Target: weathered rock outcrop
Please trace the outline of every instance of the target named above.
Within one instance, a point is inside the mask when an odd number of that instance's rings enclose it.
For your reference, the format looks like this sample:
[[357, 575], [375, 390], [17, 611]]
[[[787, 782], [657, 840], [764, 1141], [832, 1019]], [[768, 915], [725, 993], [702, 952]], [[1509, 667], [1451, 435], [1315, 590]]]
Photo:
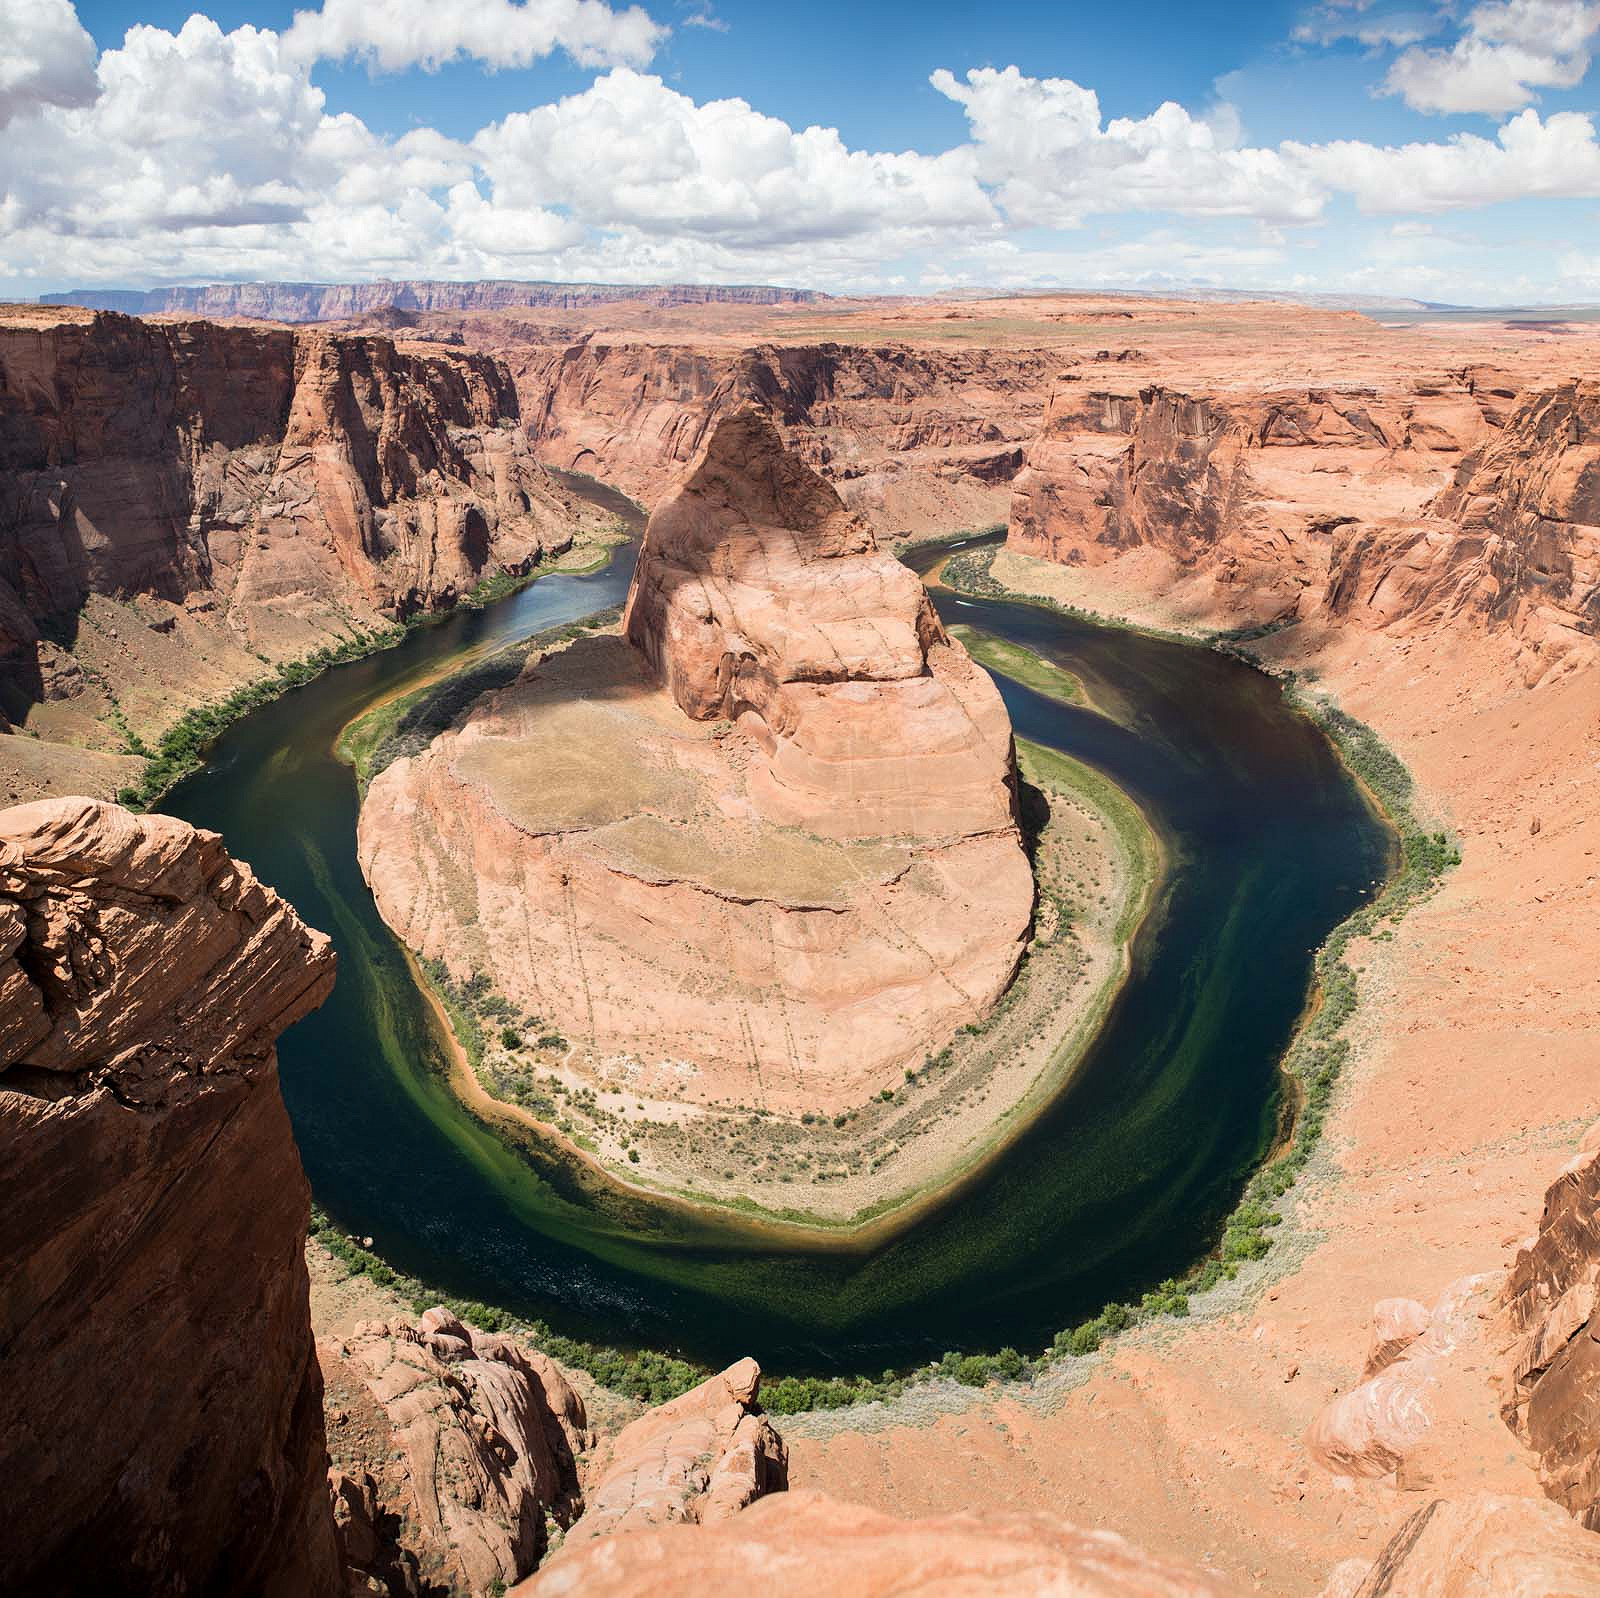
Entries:
[[954, 1515], [907, 1521], [808, 1492], [778, 1494], [717, 1525], [664, 1527], [585, 1544], [561, 1555], [515, 1591], [512, 1598], [629, 1598], [646, 1591], [654, 1598], [700, 1598], [704, 1595], [756, 1591], [778, 1598], [824, 1593], [833, 1598], [969, 1598], [1002, 1593], [1009, 1598], [1222, 1598], [1225, 1589], [1200, 1573], [1147, 1555], [1112, 1533], [1080, 1530], [1054, 1517], [1000, 1512]]
[[388, 309], [469, 311], [527, 307], [580, 308], [630, 300], [657, 306], [707, 304], [769, 305], [818, 302], [828, 297], [819, 291], [760, 285], [630, 285], [483, 280], [477, 281], [383, 280], [356, 284], [261, 282], [138, 290], [80, 288], [41, 296], [41, 304], [85, 307], [137, 315], [184, 314], [208, 317], [244, 317], [292, 323], [350, 318]]
[[650, 520], [623, 618], [625, 634], [686, 715], [697, 721], [723, 718], [740, 724], [769, 758], [752, 780], [754, 801], [766, 818], [840, 838], [972, 836], [1010, 832], [1015, 822], [1015, 779], [1008, 717], [991, 683], [948, 638], [918, 577], [878, 547], [868, 525], [845, 509], [834, 490], [782, 445], [764, 413], [748, 408], [723, 417], [683, 481], [659, 503]]
[[982, 525], [1005, 518], [1007, 485], [1021, 461], [1022, 444], [1037, 431], [1049, 379], [1059, 364], [1040, 351], [989, 349], [928, 350], [898, 345], [762, 345], [736, 350], [609, 342], [587, 337], [577, 344], [507, 346], [502, 351], [517, 381], [529, 433], [544, 461], [600, 475], [651, 505], [694, 458], [719, 416], [753, 403], [766, 408], [794, 453], [832, 482], [845, 501], [883, 533]]
[[1600, 627], [1600, 383], [1570, 383], [1529, 395], [1494, 434], [1462, 460], [1450, 485], [1433, 502], [1429, 521], [1414, 527], [1341, 529], [1334, 553], [1327, 608], [1335, 615], [1438, 624], [1457, 621], [1481, 628], [1510, 628], [1523, 642], [1530, 678], [1592, 657]]
[[447, 1583], [452, 1590], [483, 1593], [526, 1576], [546, 1552], [548, 1523], [568, 1527], [582, 1505], [576, 1458], [589, 1442], [583, 1405], [553, 1362], [502, 1336], [472, 1330], [443, 1308], [433, 1308], [417, 1322], [364, 1322], [351, 1335], [320, 1348], [333, 1422], [329, 1439], [339, 1461], [330, 1477], [342, 1551], [350, 1568], [393, 1594]]
[[0, 1208], [9, 1219], [0, 1239], [0, 1456], [13, 1532], [0, 1540], [0, 1589], [18, 1593], [116, 1592], [313, 1598], [343, 1591], [328, 1508], [321, 1382], [312, 1341], [303, 1255], [310, 1198], [277, 1084], [273, 1042], [280, 1031], [323, 999], [334, 977], [328, 943], [224, 851], [217, 835], [85, 800], [61, 799], [0, 811]]
[[1518, 1340], [1512, 1355], [1503, 1412], [1508, 1423], [1534, 1451], [1546, 1492], [1592, 1530], [1600, 1530], [1600, 1129], [1597, 1125], [1584, 1140], [1584, 1147], [1548, 1189], [1538, 1234], [1520, 1249], [1505, 1286], [1507, 1313]]
[[1193, 396], [1155, 387], [1131, 393], [1087, 392], [1076, 381], [1059, 385], [1014, 484], [1008, 545], [1022, 552], [1072, 564], [1099, 564], [1135, 550], [1157, 550], [1176, 574], [1208, 588], [1218, 620], [1333, 620], [1359, 627], [1413, 631], [1447, 625], [1509, 629], [1520, 640], [1529, 681], [1593, 656], [1600, 611], [1600, 385], [1574, 383], [1515, 399], [1514, 381], [1489, 369], [1467, 368], [1449, 383], [1419, 383], [1404, 397], [1335, 390]]
[[1425, 386], [1405, 398], [1380, 397], [1369, 391], [1301, 390], [1248, 395], [1197, 396], [1155, 386], [1135, 392], [1086, 391], [1081, 381], [1063, 382], [1051, 396], [1042, 429], [1015, 481], [1008, 541], [1016, 550], [1072, 564], [1098, 564], [1130, 549], [1159, 548], [1185, 573], [1198, 571], [1226, 590], [1236, 610], [1266, 616], [1295, 612], [1306, 592], [1319, 599], [1327, 576], [1331, 533], [1343, 525], [1380, 523], [1417, 512], [1451, 466], [1487, 429], [1485, 404], [1468, 379], [1453, 388]]
[[[84, 691], [66, 652], [94, 595], [144, 605], [130, 620], [146, 651], [199, 654], [207, 671], [229, 667], [208, 657], [231, 648], [238, 656], [236, 675], [260, 670], [256, 652], [278, 659], [412, 611], [452, 600], [490, 572], [522, 569], [571, 538], [567, 500], [534, 459], [519, 426], [516, 393], [505, 367], [487, 355], [408, 353], [387, 340], [191, 323], [152, 325], [116, 314], [0, 317], [0, 700], [14, 717], [37, 701]], [[130, 656], [125, 675], [137, 679], [149, 665]], [[138, 680], [111, 685], [137, 703]]]
[[1015, 822], [1010, 722], [991, 680], [944, 634], [917, 580], [884, 552], [826, 484], [786, 451], [764, 416], [749, 410], [724, 417], [649, 523], [626, 619], [629, 640], [595, 639], [537, 662], [416, 759], [398, 761], [371, 783], [360, 823], [360, 856], [384, 917], [421, 954], [444, 961], [459, 979], [481, 969], [510, 1000], [580, 1042], [579, 1067], [669, 1100], [755, 1102], [796, 1113], [860, 1103], [993, 1004], [1013, 974], [1031, 915], [1032, 881]]
[[1336, 1570], [1320, 1598], [1581, 1598], [1600, 1589], [1600, 1540], [1582, 1530], [1552, 1505], [1535, 1499], [1483, 1494], [1457, 1500], [1437, 1499], [1416, 1510], [1392, 1535], [1375, 1561], [1349, 1559]]
[[1452, 1283], [1431, 1312], [1422, 1311], [1420, 1331], [1412, 1332], [1422, 1307], [1409, 1300], [1383, 1300], [1375, 1307], [1373, 1331], [1363, 1381], [1325, 1407], [1306, 1434], [1307, 1449], [1316, 1461], [1335, 1475], [1376, 1478], [1401, 1470], [1440, 1420], [1458, 1418], [1449, 1379], [1467, 1364], [1467, 1350], [1479, 1351], [1488, 1335], [1484, 1324], [1492, 1305], [1493, 1278], [1479, 1275]]
[[758, 1405], [760, 1370], [754, 1359], [744, 1359], [676, 1399], [656, 1407], [624, 1428], [598, 1455], [588, 1474], [587, 1506], [566, 1545], [679, 1522], [710, 1524], [725, 1521], [758, 1499], [787, 1488], [788, 1458], [786, 1446]]

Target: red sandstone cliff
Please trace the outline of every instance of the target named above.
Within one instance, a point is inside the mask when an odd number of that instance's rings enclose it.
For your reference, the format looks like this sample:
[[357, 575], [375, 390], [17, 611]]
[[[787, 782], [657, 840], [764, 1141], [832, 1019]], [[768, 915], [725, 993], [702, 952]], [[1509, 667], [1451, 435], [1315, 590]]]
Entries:
[[[505, 367], [485, 354], [414, 354], [385, 340], [184, 322], [159, 326], [116, 315], [35, 314], [0, 317], [0, 690], [13, 718], [43, 699], [95, 698], [94, 674], [132, 695], [166, 663], [181, 681], [183, 662], [229, 686], [268, 659], [299, 654], [357, 628], [453, 599], [489, 572], [522, 569], [570, 538], [571, 504], [534, 459], [519, 426], [516, 393]], [[118, 642], [112, 659], [85, 673], [72, 652], [96, 596], [133, 607], [96, 625]]]
[[1432, 503], [1428, 520], [1399, 528], [1349, 527], [1336, 536], [1326, 607], [1336, 617], [1427, 625], [1460, 622], [1470, 627], [1508, 629], [1520, 639], [1530, 677], [1591, 657], [1600, 628], [1600, 383], [1574, 382], [1531, 393], [1460, 463], [1449, 486]]
[[1047, 380], [1058, 364], [1039, 351], [972, 348], [932, 350], [900, 345], [763, 345], [737, 350], [584, 340], [565, 346], [505, 344], [502, 352], [515, 375], [528, 431], [544, 461], [598, 475], [651, 504], [697, 452], [718, 416], [752, 402], [769, 411], [789, 447], [832, 482], [847, 503], [887, 534], [981, 525], [1004, 519], [1006, 485], [1021, 460], [1021, 446], [1037, 429]]
[[1139, 550], [1167, 560], [1173, 581], [1191, 585], [1190, 608], [1222, 622], [1332, 621], [1365, 628], [1425, 629], [1447, 624], [1510, 629], [1520, 640], [1529, 681], [1590, 656], [1600, 624], [1600, 388], [1580, 382], [1514, 399], [1511, 380], [1486, 368], [1468, 368], [1447, 382], [1417, 383], [1406, 396], [1316, 389], [1197, 397], [1155, 387], [1132, 393], [1085, 391], [1075, 382], [1059, 385], [1013, 486], [1008, 547], [1074, 565], [1100, 565]]
[[328, 943], [224, 851], [217, 835], [85, 800], [61, 799], [0, 811], [0, 1214], [0, 1469], [5, 1477], [9, 1530], [0, 1540], [0, 1588], [13, 1593], [205, 1594], [305, 1598], [342, 1592], [327, 1496], [321, 1381], [312, 1341], [303, 1253], [310, 1199], [276, 1081], [275, 1036], [325, 997], [334, 976]]

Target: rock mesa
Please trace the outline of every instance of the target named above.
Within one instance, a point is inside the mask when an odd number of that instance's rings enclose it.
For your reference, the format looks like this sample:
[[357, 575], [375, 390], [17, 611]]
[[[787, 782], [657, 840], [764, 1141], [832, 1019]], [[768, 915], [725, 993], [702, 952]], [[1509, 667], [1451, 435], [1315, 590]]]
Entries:
[[626, 614], [626, 639], [592, 639], [538, 661], [415, 759], [398, 760], [372, 782], [360, 821], [360, 855], [384, 918], [421, 954], [443, 960], [458, 978], [483, 970], [508, 999], [549, 1021], [640, 1090], [705, 1102], [726, 1098], [798, 1111], [858, 1104], [962, 1025], [983, 1017], [1012, 977], [1031, 917], [1032, 879], [1017, 829], [1010, 721], [993, 683], [945, 633], [917, 579], [885, 552], [825, 482], [785, 449], [766, 416], [749, 409], [723, 418], [649, 521]]

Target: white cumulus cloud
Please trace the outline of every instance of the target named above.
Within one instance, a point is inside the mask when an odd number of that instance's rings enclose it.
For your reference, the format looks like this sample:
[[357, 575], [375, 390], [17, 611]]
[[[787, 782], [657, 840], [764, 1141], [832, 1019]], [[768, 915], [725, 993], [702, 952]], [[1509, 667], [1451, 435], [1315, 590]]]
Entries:
[[963, 81], [941, 68], [929, 79], [936, 90], [962, 106], [970, 125], [978, 177], [992, 187], [1011, 220], [1028, 225], [1073, 226], [1090, 214], [1131, 210], [1169, 210], [1191, 215], [1259, 217], [1302, 222], [1318, 216], [1325, 197], [1316, 184], [1270, 148], [1235, 148], [1236, 118], [1226, 110], [1211, 119], [1198, 118], [1170, 100], [1145, 117], [1103, 120], [1097, 93], [1068, 79], [1032, 79], [1013, 67], [969, 70]]
[[1385, 92], [1401, 96], [1412, 108], [1429, 112], [1502, 114], [1529, 105], [1540, 88], [1572, 88], [1584, 79], [1590, 64], [1589, 44], [1600, 27], [1600, 5], [1571, 0], [1488, 0], [1470, 10], [1463, 35], [1449, 48], [1407, 48], [1392, 64], [1382, 86]]
[[389, 73], [419, 66], [431, 71], [459, 58], [471, 58], [497, 68], [524, 67], [561, 49], [583, 67], [648, 63], [669, 31], [636, 4], [617, 10], [600, 0], [384, 0], [326, 0], [318, 10], [297, 11], [284, 39], [287, 55], [307, 62], [355, 57]]
[[[1384, 147], [1360, 140], [1250, 145], [1226, 105], [1200, 113], [1168, 101], [1144, 116], [1107, 118], [1094, 91], [1065, 78], [1033, 78], [1014, 67], [933, 74], [932, 85], [965, 112], [968, 137], [943, 152], [854, 149], [831, 127], [796, 128], [736, 97], [699, 102], [652, 74], [616, 65], [568, 97], [513, 113], [461, 139], [424, 125], [389, 137], [330, 105], [311, 75], [316, 58], [372, 48], [375, 65], [436, 65], [466, 51], [495, 66], [548, 50], [649, 52], [661, 30], [642, 12], [584, 1], [476, 0], [427, 12], [414, 0], [395, 0], [389, 30], [338, 0], [283, 33], [192, 16], [176, 31], [137, 25], [99, 58], [66, 0], [0, 0], [0, 280], [21, 289], [256, 278], [509, 277], [633, 281], [784, 281], [837, 289], [907, 287], [947, 279], [1020, 285], [1037, 280], [1130, 281], [1152, 273], [1270, 283], [1347, 247], [1354, 230], [1326, 225], [1338, 195], [1385, 217], [1418, 217], [1523, 199], [1600, 199], [1600, 139], [1590, 115], [1522, 110], [1494, 131]], [[1427, 235], [1374, 229], [1390, 241], [1362, 270], [1401, 270], [1462, 282], [1466, 257]], [[1505, 44], [1510, 14], [1532, 0], [1472, 12], [1480, 37]], [[1582, 52], [1588, 37], [1577, 24], [1546, 39], [1555, 52]], [[1141, 212], [1153, 218], [1143, 239], [1118, 238]], [[494, 38], [484, 19], [534, 17]]]
[[647, 233], [682, 232], [758, 246], [897, 229], [946, 229], [998, 225], [999, 219], [964, 150], [931, 156], [850, 150], [836, 130], [812, 127], [799, 131], [735, 98], [698, 103], [651, 76], [620, 68], [600, 78], [585, 92], [507, 118], [479, 132], [472, 145], [499, 204], [563, 205], [576, 217], [598, 226], [621, 225]]
[[88, 104], [97, 92], [94, 45], [69, 0], [0, 0], [0, 128], [17, 116], [47, 106], [73, 107]]
[[1600, 196], [1600, 148], [1592, 118], [1581, 113], [1556, 113], [1545, 119], [1529, 108], [1502, 125], [1493, 140], [1462, 132], [1445, 141], [1382, 147], [1359, 141], [1339, 141], [1313, 146], [1286, 144], [1283, 151], [1327, 186], [1349, 192], [1363, 210], [1376, 213], [1433, 212], [1529, 198], [1592, 198]]

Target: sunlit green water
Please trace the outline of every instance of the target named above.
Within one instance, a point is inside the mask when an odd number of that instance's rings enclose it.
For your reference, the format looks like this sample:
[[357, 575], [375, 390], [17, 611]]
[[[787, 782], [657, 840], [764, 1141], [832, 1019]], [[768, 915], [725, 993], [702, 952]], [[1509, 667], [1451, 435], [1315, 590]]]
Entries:
[[1306, 996], [1313, 947], [1369, 895], [1386, 862], [1387, 841], [1320, 732], [1288, 708], [1270, 678], [1214, 652], [1087, 624], [1027, 606], [940, 597], [942, 611], [1053, 658], [1079, 675], [1116, 721], [1002, 684], [1018, 733], [1096, 764], [1157, 819], [1176, 857], [1162, 904], [1135, 944], [1133, 976], [1076, 1078], [999, 1163], [903, 1230], [871, 1247], [795, 1245], [737, 1222], [628, 1197], [537, 1146], [517, 1152], [470, 1116], [443, 1084], [439, 1041], [394, 940], [377, 916], [355, 860], [356, 793], [351, 773], [330, 754], [339, 729], [370, 702], [460, 656], [617, 603], [631, 573], [631, 547], [608, 570], [586, 577], [553, 576], [481, 613], [462, 613], [379, 656], [338, 668], [242, 721], [219, 743], [210, 766], [170, 795], [168, 810], [222, 832], [229, 846], [336, 940], [341, 971], [333, 998], [281, 1041], [283, 1089], [318, 1202], [398, 1266], [447, 1290], [539, 1315], [572, 1334], [670, 1347], [710, 1361], [752, 1352], [770, 1365], [875, 1371], [954, 1348], [1035, 1347], [1085, 1312], [1183, 1269], [1205, 1249], [1278, 1125], [1278, 1061]]

